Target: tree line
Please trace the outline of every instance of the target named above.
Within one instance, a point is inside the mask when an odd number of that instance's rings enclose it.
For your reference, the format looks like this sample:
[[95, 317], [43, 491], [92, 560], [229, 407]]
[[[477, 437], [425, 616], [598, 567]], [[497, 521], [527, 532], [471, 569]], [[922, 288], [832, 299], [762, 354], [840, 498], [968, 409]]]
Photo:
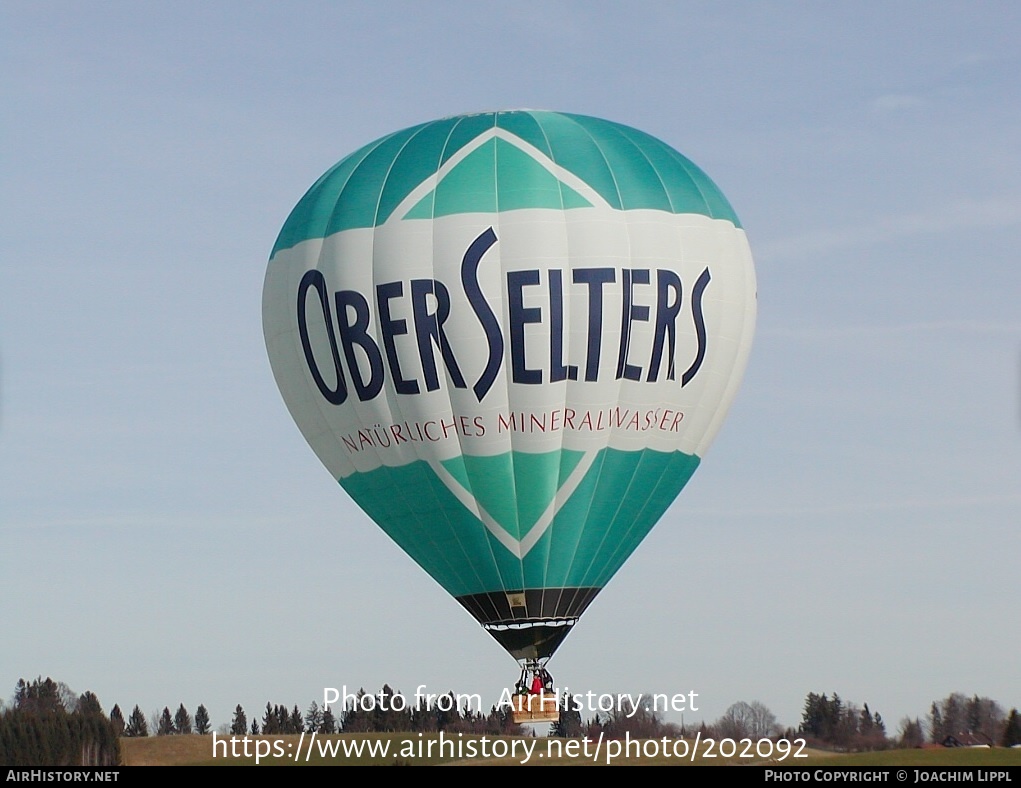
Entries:
[[[1010, 747], [1021, 743], [1021, 719], [1016, 708], [1012, 708], [1009, 714], [1005, 715], [1002, 707], [994, 700], [976, 695], [969, 698], [960, 693], [954, 693], [941, 700], [932, 702], [927, 720], [929, 736], [931, 743], [942, 743], [950, 737], [960, 738], [961, 734], [969, 734], [972, 743], [983, 743]], [[913, 721], [915, 727], [920, 729], [921, 724], [917, 719]]]
[[40, 677], [30, 683], [21, 678], [17, 683], [11, 708], [0, 711], [0, 763], [35, 767], [64, 766], [101, 767], [118, 765], [120, 761], [120, 740], [109, 718], [104, 715], [97, 696], [89, 691], [78, 697], [64, 684]]
[[1021, 743], [1021, 720], [1015, 707], [1007, 715], [995, 700], [975, 695], [971, 699], [960, 693], [954, 693], [941, 700], [932, 702], [927, 720], [906, 717], [902, 719], [896, 737], [888, 738], [885, 724], [878, 712], [872, 714], [867, 703], [862, 708], [841, 699], [836, 692], [831, 695], [810, 693], [806, 698], [800, 731], [811, 743], [850, 751], [920, 747], [930, 744], [952, 746], [971, 746], [978, 745], [1010, 747]]
[[[336, 712], [328, 705], [321, 706], [314, 700], [303, 715], [298, 704], [289, 709], [286, 705], [267, 703], [261, 717], [249, 717], [242, 705], [237, 703], [230, 723], [219, 726], [220, 733], [233, 735], [272, 735], [308, 733], [328, 734], [362, 732], [456, 732], [499, 735], [521, 735], [521, 727], [513, 723], [509, 709], [497, 709], [494, 705], [488, 714], [473, 710], [465, 703], [459, 704], [455, 693], [451, 692], [419, 707], [395, 710], [389, 700], [399, 694], [386, 685], [372, 697], [383, 701], [370, 704], [361, 702], [368, 695], [362, 688], [353, 703]], [[148, 718], [137, 704], [126, 720], [118, 705], [112, 709], [110, 717], [114, 729], [119, 736], [140, 737], [172, 735], [207, 734], [212, 732], [208, 711], [203, 704], [197, 708], [193, 718], [182, 703], [173, 715], [168, 706]]]
[[1021, 745], [1021, 716], [1015, 707], [1007, 715], [997, 701], [976, 695], [970, 698], [958, 692], [932, 703], [927, 720], [902, 718], [897, 734], [889, 735], [882, 715], [865, 703], [861, 706], [843, 699], [835, 692], [831, 694], [808, 692], [801, 721], [797, 728], [782, 729], [773, 713], [761, 702], [738, 702], [731, 705], [721, 717], [711, 723], [702, 722], [692, 729], [666, 722], [647, 703], [644, 708], [619, 710], [584, 720], [576, 709], [562, 710], [559, 722], [552, 726], [551, 736], [622, 738], [626, 733], [639, 738], [686, 737], [696, 734], [715, 739], [804, 738], [815, 747], [846, 751], [864, 751], [948, 744], [1003, 746]]
[[[808, 692], [799, 727], [782, 729], [773, 713], [760, 701], [734, 703], [714, 722], [687, 727], [666, 721], [648, 702], [638, 708], [624, 708], [583, 719], [580, 710], [563, 704], [559, 722], [550, 727], [549, 736], [602, 738], [678, 738], [700, 734], [702, 738], [806, 738], [812, 745], [846, 751], [857, 751], [951, 743], [1011, 746], [1021, 743], [1021, 717], [1015, 707], [1006, 715], [1000, 704], [988, 698], [954, 693], [932, 704], [926, 718], [902, 718], [898, 733], [890, 738], [881, 714], [832, 694]], [[117, 704], [106, 717], [97, 697], [91, 691], [78, 696], [64, 684], [40, 677], [32, 682], [19, 679], [10, 708], [0, 707], [0, 763], [34, 766], [72, 765], [91, 766], [117, 765], [120, 760], [119, 738], [212, 733], [212, 725], [207, 708], [200, 704], [192, 716], [182, 702], [173, 714], [168, 707], [147, 717], [137, 704], [126, 719]], [[400, 694], [386, 684], [374, 697], [380, 702], [366, 703], [367, 694], [361, 689], [353, 702], [337, 711], [313, 701], [303, 715], [299, 707], [267, 703], [261, 716], [249, 718], [241, 704], [236, 705], [231, 722], [220, 726], [220, 732], [233, 735], [278, 735], [306, 733], [456, 732], [481, 735], [521, 735], [524, 730], [513, 722], [509, 708], [492, 707], [486, 715], [458, 702], [453, 691], [423, 706], [398, 709], [389, 700]]]
[[250, 724], [242, 705], [236, 706], [228, 732], [234, 735], [246, 734], [257, 735], [313, 732], [321, 734], [383, 732], [458, 732], [470, 734], [519, 735], [523, 732], [521, 727], [513, 723], [509, 709], [499, 709], [494, 705], [487, 714], [471, 709], [467, 703], [459, 703], [457, 695], [452, 691], [437, 699], [421, 705], [395, 709], [391, 699], [400, 694], [385, 683], [381, 690], [374, 695], [375, 703], [363, 703], [362, 699], [370, 696], [361, 688], [353, 702], [335, 712], [327, 705], [321, 706], [314, 700], [303, 716], [297, 704], [288, 712], [287, 707], [268, 703], [260, 721], [252, 718]]

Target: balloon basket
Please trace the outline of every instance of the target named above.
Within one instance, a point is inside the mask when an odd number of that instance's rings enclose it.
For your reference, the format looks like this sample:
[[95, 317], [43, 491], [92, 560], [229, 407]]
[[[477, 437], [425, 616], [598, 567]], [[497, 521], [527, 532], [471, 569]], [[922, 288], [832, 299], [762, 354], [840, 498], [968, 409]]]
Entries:
[[515, 724], [548, 722], [555, 723], [559, 721], [559, 713], [557, 696], [544, 693], [530, 694], [517, 694], [512, 696], [512, 719]]

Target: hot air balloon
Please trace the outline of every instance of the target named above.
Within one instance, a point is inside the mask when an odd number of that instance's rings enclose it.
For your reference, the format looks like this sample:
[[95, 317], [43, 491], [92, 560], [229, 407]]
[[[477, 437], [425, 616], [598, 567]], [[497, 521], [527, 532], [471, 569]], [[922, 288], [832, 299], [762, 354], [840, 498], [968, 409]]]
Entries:
[[751, 255], [739, 219], [717, 186], [688, 159], [647, 133], [609, 121], [578, 115], [531, 110], [469, 114], [429, 122], [385, 136], [342, 159], [313, 185], [287, 218], [268, 263], [263, 300], [264, 333], [272, 368], [285, 403], [311, 447], [344, 490], [411, 557], [461, 604], [513, 657], [537, 670], [555, 652], [575, 623], [684, 487], [719, 428], [743, 374], [753, 334], [756, 286]]

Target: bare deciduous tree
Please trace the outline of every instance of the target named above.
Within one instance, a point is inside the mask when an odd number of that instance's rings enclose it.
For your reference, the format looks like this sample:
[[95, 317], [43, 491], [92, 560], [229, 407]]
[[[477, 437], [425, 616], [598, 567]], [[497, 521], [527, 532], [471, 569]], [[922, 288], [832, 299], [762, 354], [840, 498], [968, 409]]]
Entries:
[[735, 739], [746, 738], [767, 738], [779, 734], [779, 727], [776, 717], [765, 705], [758, 701], [754, 701], [750, 704], [742, 701], [731, 705], [721, 717], [715, 723], [718, 735]]

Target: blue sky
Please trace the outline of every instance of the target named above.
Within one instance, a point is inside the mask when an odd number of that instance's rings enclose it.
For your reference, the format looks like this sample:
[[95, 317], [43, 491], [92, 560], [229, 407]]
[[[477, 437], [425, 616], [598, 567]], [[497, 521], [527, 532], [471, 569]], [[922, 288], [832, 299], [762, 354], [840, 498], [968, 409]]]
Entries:
[[924, 715], [932, 701], [959, 690], [1020, 707], [1021, 491], [1021, 95], [1021, 9], [1012, 3], [782, 4], [694, 3], [355, 3], [85, 4], [6, 1], [1, 8], [4, 120], [0, 278], [0, 695], [8, 696], [19, 677], [49, 676], [127, 709], [206, 705], [219, 725], [240, 702], [252, 716], [269, 702], [307, 707], [327, 686], [474, 691], [493, 704], [517, 669], [498, 645], [349, 501], [301, 438], [275, 389], [261, 333], [261, 290], [268, 254], [288, 212], [318, 175], [346, 154], [388, 132], [441, 116], [487, 109], [534, 107], [595, 115], [649, 131], [696, 161], [725, 192], [748, 231], [759, 279], [759, 323], [749, 369], [728, 422], [689, 486], [584, 617], [549, 666], [560, 683], [577, 691], [699, 693], [699, 718], [715, 719], [735, 700], [761, 700], [787, 725], [797, 725], [807, 692], [833, 692], [881, 713], [892, 731], [904, 715]]

